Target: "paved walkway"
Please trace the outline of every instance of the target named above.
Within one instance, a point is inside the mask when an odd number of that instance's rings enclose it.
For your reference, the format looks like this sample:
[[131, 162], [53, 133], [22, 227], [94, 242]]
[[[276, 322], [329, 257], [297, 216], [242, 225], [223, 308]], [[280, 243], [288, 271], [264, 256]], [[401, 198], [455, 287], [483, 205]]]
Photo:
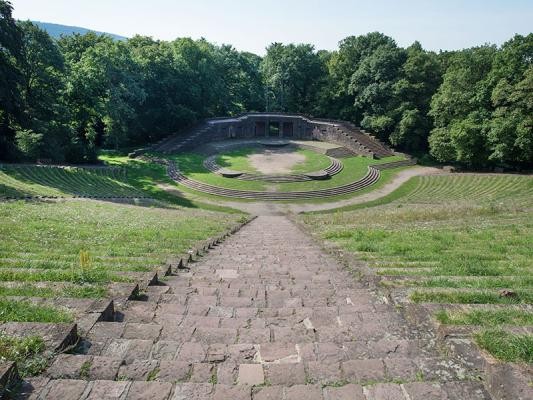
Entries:
[[130, 301], [123, 307], [121, 322], [100, 322], [90, 333], [85, 346], [86, 354], [61, 355], [47, 372], [47, 378], [33, 381], [35, 388], [31, 398], [56, 399], [243, 400], [283, 399], [326, 400], [375, 400], [490, 399], [482, 385], [469, 377], [476, 372], [439, 354], [435, 347], [433, 332], [410, 326], [397, 310], [327, 254], [284, 216], [263, 216], [255, 220], [192, 266], [190, 270], [168, 278], [163, 286], [149, 287], [146, 301]]

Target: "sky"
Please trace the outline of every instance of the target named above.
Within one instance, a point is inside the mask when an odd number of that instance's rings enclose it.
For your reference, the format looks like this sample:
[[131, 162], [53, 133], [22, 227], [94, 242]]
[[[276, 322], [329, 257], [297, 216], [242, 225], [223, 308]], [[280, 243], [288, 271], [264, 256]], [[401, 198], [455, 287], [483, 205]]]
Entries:
[[178, 37], [204, 38], [218, 44], [231, 44], [237, 49], [263, 55], [267, 46], [273, 42], [314, 44], [316, 49], [335, 50], [339, 41], [348, 36], [380, 31], [394, 38], [399, 46], [408, 46], [417, 39], [428, 50], [451, 50], [490, 43], [501, 44], [516, 34], [527, 34], [533, 32], [533, 0], [321, 0], [118, 0], [11, 0], [15, 18], [77, 26], [131, 37], [136, 34], [150, 36], [156, 39], [172, 40]]

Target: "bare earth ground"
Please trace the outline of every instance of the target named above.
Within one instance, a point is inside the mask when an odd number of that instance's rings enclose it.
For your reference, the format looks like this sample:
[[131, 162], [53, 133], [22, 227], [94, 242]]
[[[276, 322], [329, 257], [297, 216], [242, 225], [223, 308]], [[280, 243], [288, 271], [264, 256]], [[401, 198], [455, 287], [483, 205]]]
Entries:
[[264, 152], [252, 154], [247, 157], [251, 165], [259, 172], [265, 174], [281, 174], [290, 173], [293, 167], [297, 164], [305, 161], [305, 156], [294, 151], [287, 152], [276, 150], [277, 151], [268, 150], [262, 151]]

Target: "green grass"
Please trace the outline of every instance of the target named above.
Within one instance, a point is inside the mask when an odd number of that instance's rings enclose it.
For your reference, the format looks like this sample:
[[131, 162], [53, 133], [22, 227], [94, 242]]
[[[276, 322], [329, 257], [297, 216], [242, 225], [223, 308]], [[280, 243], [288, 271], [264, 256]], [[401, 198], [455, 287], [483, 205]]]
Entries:
[[251, 165], [249, 161], [248, 156], [258, 151], [257, 147], [246, 147], [228, 151], [216, 157], [216, 161], [220, 166], [231, 170], [252, 173], [257, 173], [257, 170]]
[[[505, 307], [493, 318], [513, 320], [518, 324], [525, 321], [515, 318], [514, 304], [533, 304], [533, 178], [525, 176], [472, 175], [429, 176], [414, 178], [385, 198], [372, 202], [325, 213], [302, 214], [301, 219], [316, 234], [365, 260], [378, 275], [392, 276], [382, 284], [392, 290], [396, 287], [409, 288], [411, 301], [418, 302], [469, 304], [500, 304]], [[503, 297], [498, 293], [502, 288], [516, 292], [514, 297]]]
[[[241, 219], [238, 215], [217, 213], [203, 210], [186, 209], [174, 206], [158, 207], [143, 207], [91, 201], [74, 200], [61, 203], [38, 203], [14, 202], [0, 204], [0, 210], [2, 246], [0, 250], [0, 281], [62, 281], [83, 283], [119, 281], [130, 280], [119, 271], [149, 271], [165, 262], [169, 257], [184, 253], [196, 243], [223, 232]], [[81, 251], [88, 251], [90, 258], [90, 266], [82, 269], [79, 258]]]
[[113, 196], [117, 197], [130, 196], [143, 196], [144, 194], [126, 182], [126, 174], [124, 169], [112, 168], [80, 168], [72, 167], [62, 168], [50, 166], [41, 166], [20, 165], [16, 166], [3, 166], [0, 170], [0, 197], [49, 196], [61, 196], [65, 197], [78, 196]]
[[488, 329], [475, 334], [475, 339], [479, 346], [487, 351], [500, 360], [510, 362], [520, 362], [533, 363], [533, 335], [521, 334], [516, 334], [497, 329]]
[[441, 310], [436, 315], [437, 320], [443, 324], [456, 325], [474, 325], [485, 326], [508, 325], [533, 325], [533, 313], [524, 310], [512, 309], [496, 309], [484, 310], [452, 311]]
[[420, 303], [450, 303], [473, 304], [533, 304], [533, 291], [516, 291], [514, 297], [507, 297], [501, 296], [495, 291], [452, 291], [448, 290], [430, 291], [420, 291], [416, 290], [410, 294], [410, 298], [413, 302]]
[[29, 283], [25, 283], [20, 281], [17, 285], [4, 286], [0, 286], [0, 296], [38, 297], [45, 298], [56, 298], [60, 297], [79, 298], [92, 298], [96, 299], [105, 297], [108, 293], [107, 289], [104, 287], [96, 285], [85, 285], [69, 284], [63, 283], [58, 286], [54, 286], [48, 285], [46, 286]]
[[126, 172], [126, 177], [127, 183], [151, 197], [171, 204], [189, 208], [193, 208], [230, 213], [241, 213], [240, 211], [230, 208], [206, 203], [188, 198], [180, 194], [176, 195], [171, 193], [164, 188], [165, 186], [178, 191], [181, 190], [167, 174], [166, 168], [164, 166], [141, 159], [131, 159], [125, 155], [107, 154], [100, 155], [99, 159], [111, 166], [121, 166]]
[[533, 180], [523, 176], [457, 175], [451, 176], [445, 175], [443, 176], [427, 176], [413, 177], [391, 193], [373, 201], [347, 206], [317, 213], [334, 213], [351, 211], [391, 204], [396, 204], [400, 205], [405, 203], [416, 204], [443, 204], [448, 202], [459, 203], [472, 199], [481, 198], [483, 202], [497, 204], [504, 201], [519, 204], [529, 199], [533, 194]]
[[[375, 160], [364, 157], [349, 157], [343, 159], [344, 168], [341, 172], [335, 175], [330, 179], [321, 181], [321, 180], [301, 182], [270, 184], [259, 181], [245, 181], [232, 178], [226, 178], [211, 172], [203, 166], [203, 161], [205, 157], [199, 154], [191, 153], [172, 156], [170, 158], [176, 162], [181, 172], [189, 178], [204, 183], [225, 188], [243, 190], [262, 191], [266, 190], [267, 186], [277, 191], [301, 191], [325, 189], [345, 185], [360, 179], [368, 173], [368, 166], [404, 159], [399, 156], [393, 156], [378, 160]], [[336, 200], [348, 197], [352, 197], [353, 195], [341, 196], [337, 199], [327, 199], [326, 201]], [[383, 174], [386, 175], [391, 171], [384, 171]], [[321, 168], [310, 168], [316, 170]], [[313, 153], [307, 150], [302, 151]], [[192, 191], [198, 194], [199, 192]]]
[[47, 365], [47, 359], [42, 354], [45, 349], [45, 345], [43, 339], [39, 337], [32, 336], [24, 338], [18, 338], [0, 335], [0, 362], [16, 362], [19, 373], [22, 377], [33, 375], [37, 375], [45, 369]]
[[35, 305], [27, 301], [19, 301], [0, 299], [0, 323], [9, 322], [31, 322], [54, 323], [64, 323], [73, 321], [73, 316], [65, 311], [46, 306]]
[[291, 172], [297, 174], [319, 171], [324, 169], [330, 166], [331, 162], [330, 158], [323, 154], [318, 153], [314, 151], [306, 149], [298, 149], [296, 152], [306, 157], [304, 161], [293, 166]]

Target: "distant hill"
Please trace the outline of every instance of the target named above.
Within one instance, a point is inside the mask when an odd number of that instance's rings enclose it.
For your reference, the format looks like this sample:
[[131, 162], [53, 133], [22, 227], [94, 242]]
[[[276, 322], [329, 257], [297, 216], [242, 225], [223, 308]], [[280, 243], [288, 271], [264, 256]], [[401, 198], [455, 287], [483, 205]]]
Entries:
[[97, 34], [104, 34], [109, 36], [116, 40], [126, 40], [127, 38], [122, 36], [110, 33], [96, 31], [89, 29], [80, 27], [49, 23], [37, 21], [31, 21], [42, 29], [48, 32], [49, 35], [55, 38], [58, 38], [62, 35], [71, 35], [75, 33], [84, 34], [89, 32], [93, 32]]

